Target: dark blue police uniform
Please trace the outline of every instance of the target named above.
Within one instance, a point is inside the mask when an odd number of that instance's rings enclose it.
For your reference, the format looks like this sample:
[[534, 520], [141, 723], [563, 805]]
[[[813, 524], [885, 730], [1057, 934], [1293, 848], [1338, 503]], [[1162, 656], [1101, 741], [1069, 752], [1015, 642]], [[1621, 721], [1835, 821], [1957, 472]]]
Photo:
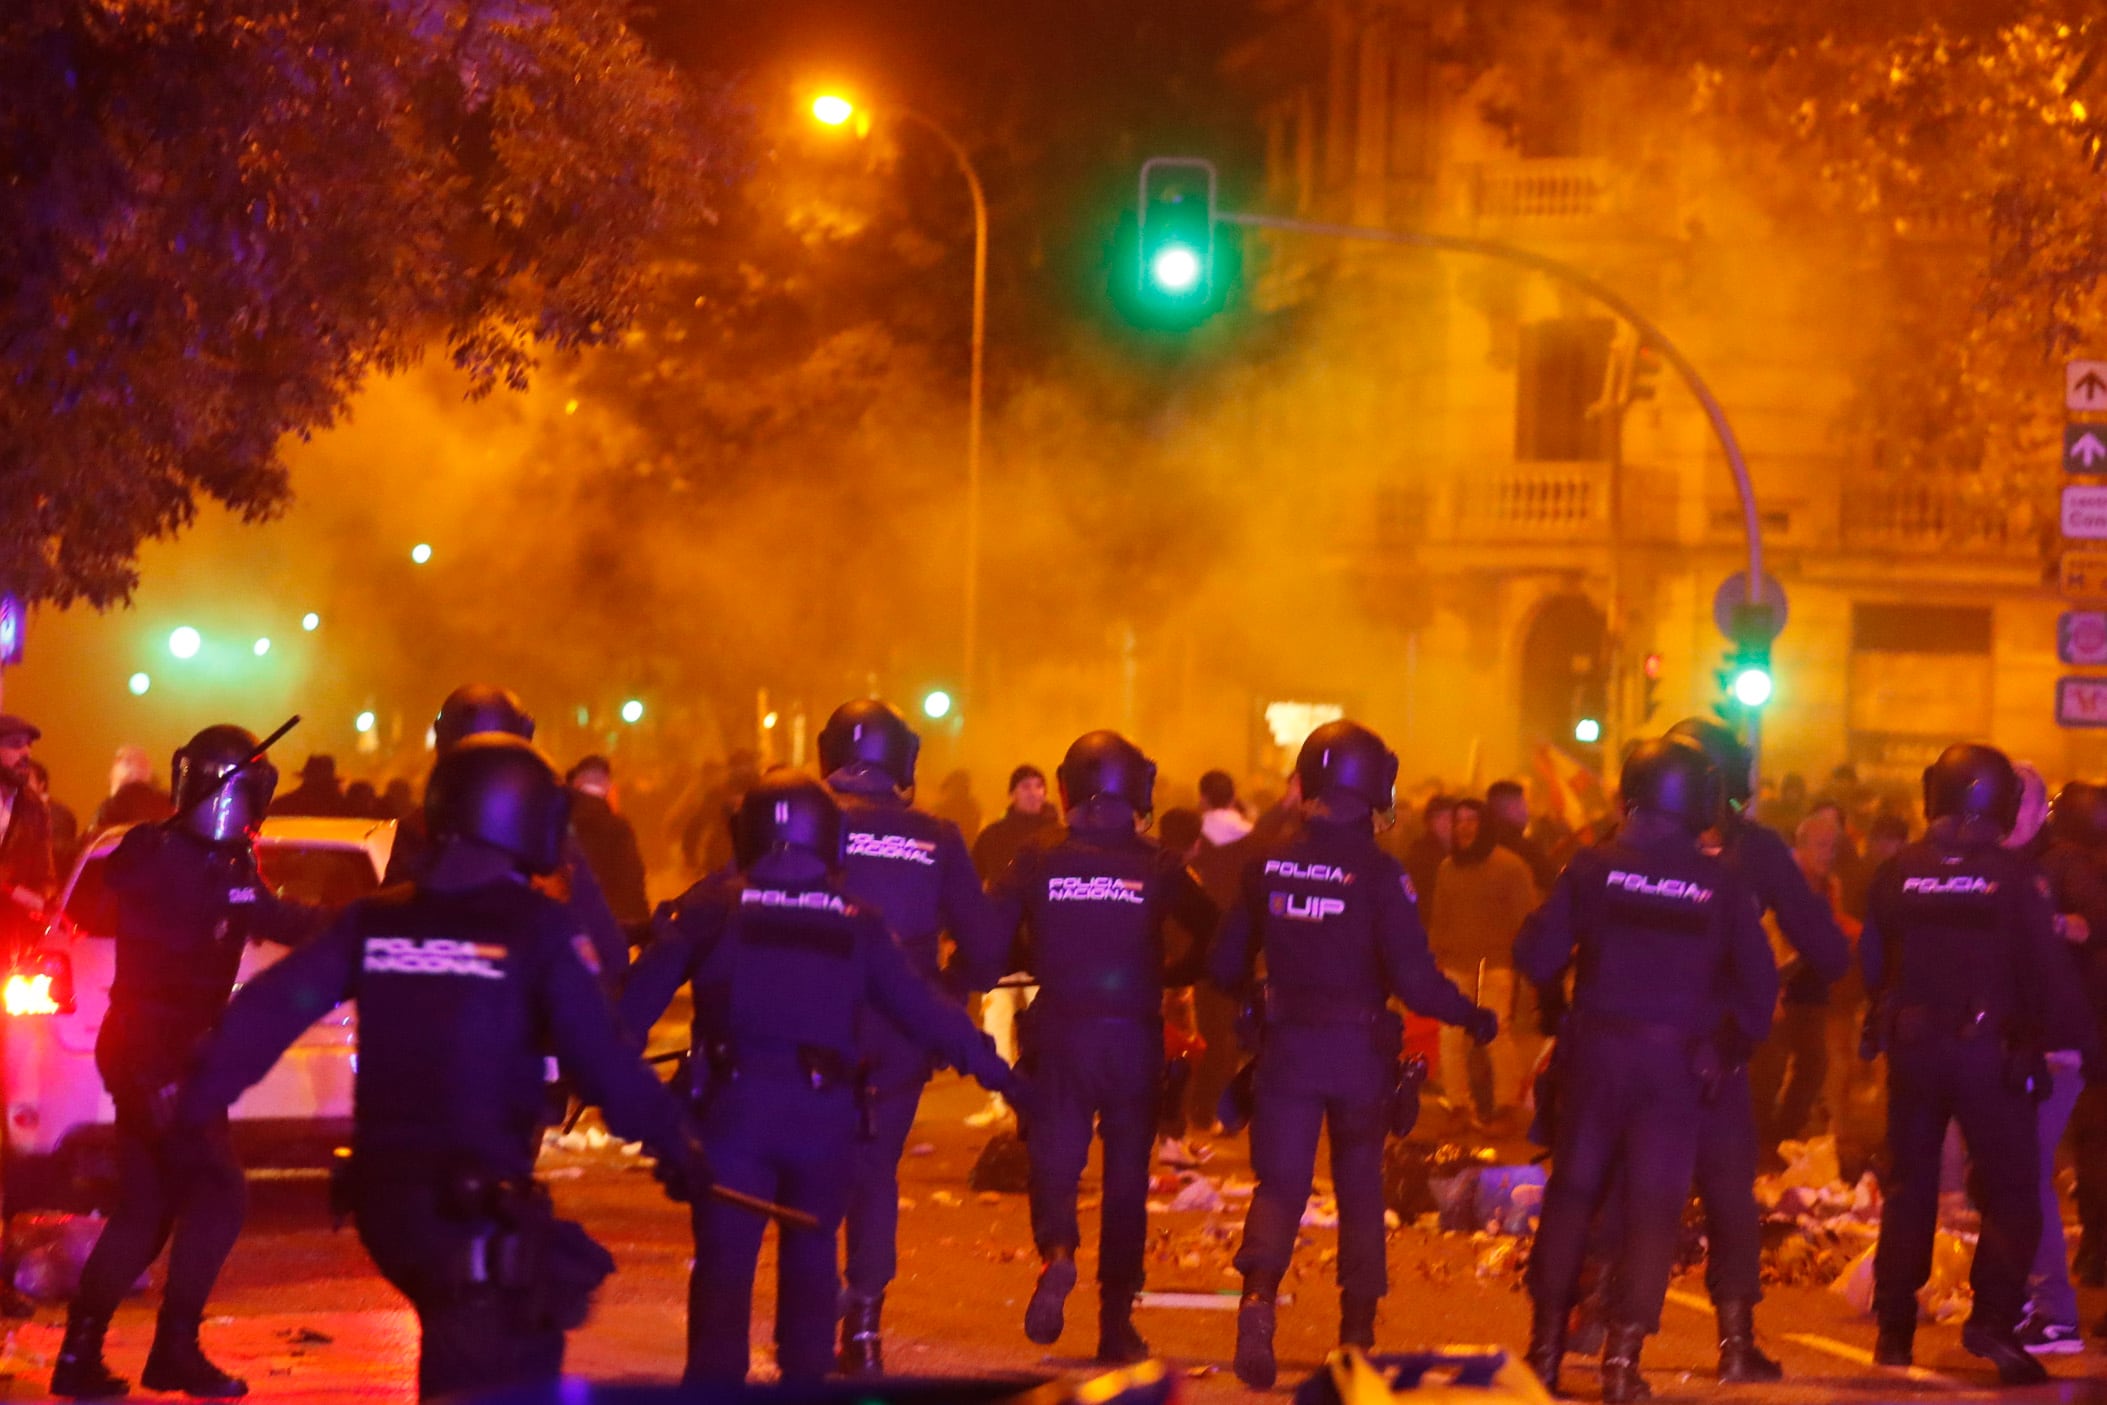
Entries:
[[[1164, 1087], [1163, 997], [1166, 987], [1190, 985], [1202, 969], [1220, 914], [1190, 870], [1134, 830], [1134, 809], [1116, 802], [1070, 810], [1068, 834], [1057, 844], [1023, 849], [991, 889], [1001, 931], [1023, 929], [1015, 966], [1034, 975], [1040, 994], [1020, 1021], [1020, 1062], [1034, 1085], [1027, 1126], [1033, 1235], [1052, 1276], [1027, 1322], [1028, 1334], [1045, 1344], [1060, 1336], [1060, 1300], [1074, 1281], [1073, 1256], [1081, 1241], [1075, 1200], [1095, 1129], [1103, 1144], [1103, 1202], [1098, 1274], [1107, 1332], [1101, 1355], [1132, 1355], [1127, 1309], [1143, 1284], [1149, 1164]], [[1165, 922], [1174, 918], [1193, 940], [1177, 969], [1166, 969]]]
[[[858, 1119], [855, 1077], [868, 1024], [882, 1017], [932, 1054], [999, 1092], [1010, 1088], [1010, 1070], [960, 1008], [918, 974], [881, 919], [803, 855], [761, 857], [744, 876], [714, 875], [658, 911], [656, 941], [632, 969], [622, 1007], [630, 1028], [649, 1029], [683, 983], [694, 995], [693, 1062], [702, 1126], [721, 1185], [808, 1212], [819, 1220], [819, 1230], [784, 1229], [779, 1237], [776, 1337], [780, 1370], [787, 1381], [820, 1378], [832, 1366], [840, 1284], [834, 1240], [849, 1197]], [[745, 1379], [754, 1274], [765, 1224], [738, 1209], [698, 1203], [694, 1212], [696, 1254], [690, 1289], [686, 1380], [690, 1383]]]
[[1875, 1306], [1884, 1348], [1907, 1358], [1919, 1291], [1929, 1276], [1937, 1218], [1941, 1149], [1948, 1123], [1957, 1121], [1969, 1153], [1983, 1226], [1970, 1274], [1974, 1298], [1968, 1336], [1988, 1333], [1989, 1344], [1963, 1339], [1970, 1349], [2024, 1370], [2010, 1352], [1994, 1349], [2008, 1341], [2024, 1304], [2027, 1276], [2041, 1229], [2034, 1100], [2027, 1085], [2033, 1057], [2046, 1049], [2077, 1048], [2096, 1056], [2099, 1040], [2069, 973], [2069, 958], [2058, 939], [2046, 883], [2033, 863], [1947, 816], [1880, 869], [1870, 889], [1859, 958], [1874, 1008], [1875, 1034], [1888, 1054], [1890, 1163], [1875, 1268]]
[[565, 1330], [583, 1321], [592, 1291], [614, 1263], [578, 1226], [556, 1220], [531, 1177], [542, 1128], [544, 1056], [551, 1049], [620, 1137], [640, 1140], [664, 1158], [682, 1145], [687, 1130], [679, 1102], [641, 1063], [620, 1033], [600, 987], [596, 949], [565, 908], [509, 875], [459, 890], [395, 889], [351, 905], [322, 936], [265, 973], [239, 994], [181, 1098], [178, 1122], [193, 1126], [214, 1117], [266, 1072], [305, 1027], [344, 1000], [357, 1000], [359, 1018], [350, 1203], [360, 1237], [382, 1275], [411, 1301], [422, 1327], [419, 1386], [422, 1397], [554, 1379], [561, 1369]]
[[1700, 852], [1688, 826], [1664, 815], [1640, 810], [1612, 843], [1576, 852], [1544, 907], [1526, 923], [1515, 944], [1515, 967], [1539, 986], [1558, 982], [1569, 965], [1576, 971], [1572, 1008], [1562, 1035], [1567, 1063], [1552, 1167], [1529, 1277], [1538, 1317], [1537, 1342], [1549, 1351], [1538, 1373], [1554, 1386], [1567, 1312], [1577, 1286], [1592, 1221], [1616, 1175], [1623, 1199], [1611, 1313], [1611, 1351], [1628, 1367], [1627, 1400], [1645, 1392], [1637, 1374], [1638, 1343], [1657, 1329], [1705, 1118], [1705, 1098], [1716, 1094], [1723, 1071], [1717, 1036], [1728, 1020], [1753, 1044], [1768, 1031], [1777, 992], [1777, 972], [1753, 897], [1726, 863]]
[[[1707, 1246], [1706, 1286], [1713, 1302], [1753, 1306], [1760, 1298], [1760, 1218], [1752, 1192], [1757, 1169], [1759, 1127], [1754, 1108], [1748, 1062], [1728, 1051], [1716, 1095], [1704, 1107], [1694, 1179], [1706, 1218]], [[1728, 823], [1720, 858], [1753, 896], [1760, 911], [1772, 914], [1782, 935], [1800, 959], [1784, 975], [1783, 1000], [1789, 1004], [1824, 1004], [1829, 987], [1847, 972], [1852, 954], [1827, 902], [1813, 891], [1781, 836], [1761, 824], [1737, 817]]]
[[1430, 954], [1411, 882], [1399, 863], [1377, 845], [1368, 818], [1344, 823], [1312, 816], [1286, 839], [1249, 860], [1241, 877], [1242, 900], [1230, 909], [1210, 966], [1213, 981], [1234, 994], [1247, 988], [1257, 955], [1265, 957], [1264, 1028], [1253, 1080], [1251, 1155], [1257, 1182], [1235, 1262], [1249, 1290], [1271, 1297], [1288, 1267], [1312, 1182], [1319, 1132], [1328, 1129], [1340, 1222], [1338, 1281], [1345, 1299], [1362, 1303], [1371, 1330], [1375, 1302], [1388, 1292], [1381, 1157], [1398, 1083], [1403, 1023], [1386, 1004], [1393, 995], [1418, 1013], [1458, 1026], [1477, 1023], [1477, 1008], [1441, 972]]
[[249, 843], [212, 844], [172, 824], [132, 828], [109, 858], [104, 881], [115, 902], [116, 964], [108, 1012], [98, 1036], [95, 1061], [115, 1104], [119, 1193], [115, 1211], [84, 1267], [77, 1306], [88, 1315], [108, 1316], [173, 1236], [163, 1316], [196, 1322], [244, 1220], [245, 1181], [232, 1150], [224, 1107], [187, 1130], [178, 1168], [171, 1143], [156, 1125], [156, 1100], [183, 1077], [194, 1054], [224, 1012], [247, 944], [264, 939], [293, 946], [307, 939], [325, 920], [321, 909], [278, 898], [263, 881]]
[[[952, 822], [911, 808], [885, 776], [848, 773], [828, 778], [843, 810], [842, 891], [881, 915], [917, 973], [934, 985], [942, 979], [941, 940], [947, 932], [957, 947], [949, 989], [985, 989], [997, 979], [1009, 945], [1008, 934], [999, 930], [959, 830]], [[898, 1167], [933, 1065], [926, 1045], [888, 1020], [875, 1017], [863, 1022], [861, 1055], [869, 1134], [856, 1143], [854, 1174], [845, 1219], [847, 1291], [866, 1302], [883, 1296], [897, 1271]]]

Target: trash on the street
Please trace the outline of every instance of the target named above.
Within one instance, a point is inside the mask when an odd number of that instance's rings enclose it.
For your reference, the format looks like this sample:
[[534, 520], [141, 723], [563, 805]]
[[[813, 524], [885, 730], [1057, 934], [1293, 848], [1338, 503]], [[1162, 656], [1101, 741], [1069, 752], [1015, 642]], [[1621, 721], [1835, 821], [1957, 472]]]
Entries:
[[81, 1270], [107, 1222], [101, 1216], [54, 1213], [31, 1213], [14, 1217], [10, 1227], [7, 1247], [8, 1277], [18, 1292], [40, 1302], [68, 1301], [78, 1290]]
[[1504, 1234], [1518, 1235], [1529, 1231], [1539, 1210], [1547, 1176], [1545, 1167], [1533, 1164], [1483, 1166], [1476, 1176], [1474, 1190], [1474, 1225]]
[[1026, 1194], [1029, 1188], [1029, 1156], [1027, 1146], [1014, 1131], [1003, 1131], [992, 1136], [983, 1148], [968, 1176], [969, 1187], [978, 1192], [994, 1192], [1002, 1194]]
[[1223, 1208], [1223, 1196], [1214, 1182], [1205, 1176], [1195, 1174], [1190, 1176], [1186, 1184], [1169, 1203], [1168, 1209], [1172, 1211], [1193, 1211], [1214, 1212]]
[[[1917, 1295], [1921, 1321], [1949, 1322], [1965, 1316], [1973, 1307], [1968, 1278], [1975, 1250], [1975, 1238], [1940, 1229], [1935, 1236], [1931, 1272], [1927, 1282]], [[1830, 1287], [1861, 1315], [1872, 1316], [1873, 1304], [1875, 1247], [1868, 1246]]]

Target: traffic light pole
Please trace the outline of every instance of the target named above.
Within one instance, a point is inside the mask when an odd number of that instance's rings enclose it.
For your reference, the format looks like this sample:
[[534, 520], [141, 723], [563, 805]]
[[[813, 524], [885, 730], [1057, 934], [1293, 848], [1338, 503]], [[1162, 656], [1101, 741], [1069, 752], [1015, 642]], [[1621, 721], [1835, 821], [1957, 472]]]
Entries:
[[[1528, 268], [1566, 284], [1607, 307], [1639, 332], [1642, 347], [1652, 347], [1672, 367], [1703, 408], [1732, 475], [1742, 513], [1751, 593], [1760, 592], [1764, 574], [1760, 517], [1745, 457], [1721, 403], [1692, 363], [1661, 328], [1623, 296], [1585, 272], [1556, 259], [1495, 241], [1283, 217], [1219, 209], [1214, 212], [1217, 221], [1242, 227], [1476, 255]], [[1760, 710], [1750, 709], [1748, 740], [1752, 759], [1751, 789], [1755, 790], [1760, 763]]]

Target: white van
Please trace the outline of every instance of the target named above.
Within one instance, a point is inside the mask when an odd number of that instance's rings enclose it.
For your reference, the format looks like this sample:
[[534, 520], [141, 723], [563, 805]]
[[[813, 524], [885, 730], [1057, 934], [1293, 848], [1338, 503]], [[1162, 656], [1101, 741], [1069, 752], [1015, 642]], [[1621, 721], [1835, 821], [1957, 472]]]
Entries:
[[[121, 827], [98, 834], [76, 863], [44, 940], [10, 967], [0, 991], [0, 1079], [5, 1091], [5, 1133], [0, 1150], [7, 1213], [46, 1204], [77, 1208], [92, 1202], [109, 1175], [114, 1109], [93, 1061], [96, 1041], [108, 1009], [115, 964], [114, 905], [103, 881], [108, 859], [125, 831]], [[356, 1014], [348, 1002], [310, 1028], [266, 1077], [232, 1107], [236, 1142], [249, 1155], [326, 1149], [349, 1138]], [[336, 907], [377, 890], [395, 840], [394, 821], [300, 817], [267, 818], [256, 842], [264, 882], [284, 897]], [[253, 943], [244, 954], [238, 980], [245, 981], [286, 953], [274, 943]]]

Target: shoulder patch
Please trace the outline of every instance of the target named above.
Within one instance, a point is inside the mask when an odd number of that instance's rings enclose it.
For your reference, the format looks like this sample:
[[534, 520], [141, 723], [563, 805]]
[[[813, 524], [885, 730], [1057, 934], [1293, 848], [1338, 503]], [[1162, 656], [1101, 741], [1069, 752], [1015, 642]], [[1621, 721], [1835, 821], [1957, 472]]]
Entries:
[[578, 932], [570, 937], [570, 946], [581, 964], [596, 978], [603, 974], [603, 967], [597, 950], [588, 935]]

